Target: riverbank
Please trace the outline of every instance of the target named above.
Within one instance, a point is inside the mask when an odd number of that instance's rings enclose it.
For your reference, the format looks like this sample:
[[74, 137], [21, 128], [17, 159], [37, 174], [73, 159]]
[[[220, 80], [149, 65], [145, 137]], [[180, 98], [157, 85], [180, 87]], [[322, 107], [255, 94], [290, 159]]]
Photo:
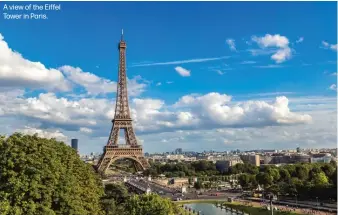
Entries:
[[[259, 204], [245, 205], [243, 202], [235, 201], [231, 203], [226, 201], [225, 199], [217, 199], [219, 200], [211, 199], [207, 199], [203, 200], [184, 200], [176, 202], [175, 203], [179, 205], [199, 203], [222, 204], [232, 208], [238, 210], [242, 211], [251, 215], [269, 215], [272, 213], [260, 205]], [[274, 215], [303, 215], [305, 214], [300, 211], [296, 211], [292, 212], [286, 211], [274, 211]]]

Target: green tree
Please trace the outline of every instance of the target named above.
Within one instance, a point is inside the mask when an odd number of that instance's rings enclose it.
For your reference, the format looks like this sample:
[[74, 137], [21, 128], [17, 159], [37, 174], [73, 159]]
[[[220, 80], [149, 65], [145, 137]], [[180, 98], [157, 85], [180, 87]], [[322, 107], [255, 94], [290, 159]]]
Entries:
[[267, 191], [273, 193], [274, 195], [278, 195], [280, 191], [280, 188], [278, 184], [275, 184], [271, 185], [268, 189], [267, 187]]
[[290, 174], [287, 169], [283, 168], [280, 168], [279, 170], [280, 180], [284, 182], [289, 182], [290, 178], [291, 178]]
[[75, 150], [65, 144], [54, 139], [50, 139], [40, 138], [35, 135], [33, 136], [16, 133], [6, 138], [0, 136], [0, 214], [5, 215], [32, 215], [36, 214], [53, 215], [61, 215], [65, 214], [72, 215], [98, 215], [102, 213], [100, 199], [104, 194], [100, 179], [91, 166], [88, 165], [81, 161]]
[[296, 177], [296, 166], [294, 165], [286, 165], [282, 167], [284, 169], [288, 171], [291, 177]]
[[303, 186], [303, 181], [298, 178], [294, 177], [292, 178], [291, 179], [291, 184], [299, 187], [302, 186]]
[[266, 170], [267, 174], [269, 174], [271, 176], [273, 181], [276, 182], [280, 179], [280, 175], [278, 169], [274, 168], [269, 168], [268, 170], [267, 168], [267, 172]]
[[241, 174], [238, 178], [239, 183], [243, 189], [247, 189], [252, 190], [256, 188], [257, 188], [257, 184], [258, 186], [255, 175], [247, 174], [249, 173], [243, 173], [245, 174]]
[[257, 174], [256, 177], [257, 183], [261, 185], [264, 185], [265, 188], [269, 186], [273, 183], [273, 179], [272, 176], [267, 173], [265, 173], [261, 172]]
[[175, 206], [173, 204], [170, 199], [165, 199], [155, 194], [146, 194], [142, 195], [134, 195], [127, 200], [124, 206], [125, 212], [126, 214], [131, 215], [174, 215], [175, 210]]
[[334, 173], [332, 174], [330, 178], [334, 185], [337, 186], [337, 168], [336, 168]]
[[117, 214], [121, 215], [125, 214], [123, 204], [119, 204], [114, 200], [116, 199], [104, 199], [101, 201], [103, 209], [105, 213], [105, 215], [117, 215]]
[[320, 172], [319, 173], [315, 173], [313, 177], [312, 181], [314, 184], [319, 186], [328, 185], [328, 179], [326, 175], [324, 174], [326, 173]]
[[315, 176], [317, 174], [321, 173], [322, 172], [321, 168], [317, 165], [314, 166], [313, 165], [309, 172], [309, 177], [311, 181]]
[[332, 167], [337, 168], [337, 162], [335, 160], [331, 160], [330, 163], [331, 166], [332, 164]]
[[243, 174], [241, 174], [238, 178], [239, 183], [243, 189], [248, 189], [248, 188], [250, 185], [250, 175], [245, 173]]
[[107, 184], [104, 189], [105, 191], [105, 199], [113, 199], [115, 200], [117, 204], [119, 204], [125, 201], [128, 196], [128, 191], [126, 187], [124, 185], [120, 184], [112, 183], [114, 184]]
[[308, 179], [309, 174], [309, 170], [308, 169], [305, 165], [299, 164], [296, 167], [295, 176], [301, 180], [305, 180]]
[[331, 164], [324, 164], [321, 168], [321, 170], [325, 173], [327, 177], [331, 177], [334, 172], [336, 168], [336, 167]]

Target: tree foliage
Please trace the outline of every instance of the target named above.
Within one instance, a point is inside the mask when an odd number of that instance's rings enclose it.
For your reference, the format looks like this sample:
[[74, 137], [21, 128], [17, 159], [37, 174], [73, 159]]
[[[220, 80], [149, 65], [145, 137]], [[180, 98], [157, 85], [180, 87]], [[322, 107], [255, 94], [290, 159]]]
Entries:
[[127, 200], [124, 207], [127, 215], [174, 215], [175, 210], [174, 207], [173, 203], [168, 199], [161, 198], [159, 195], [153, 194], [146, 194], [142, 195], [134, 195], [128, 199]]
[[260, 174], [259, 172], [256, 176], [256, 179], [258, 183], [259, 184], [264, 186], [265, 188], [270, 186], [273, 182], [273, 178], [270, 174], [269, 176], [269, 173], [260, 172]]
[[255, 189], [258, 184], [274, 192], [279, 192], [283, 195], [290, 195], [294, 196], [296, 194], [300, 197], [309, 197], [307, 198], [319, 197], [322, 199], [337, 199], [337, 164], [334, 160], [329, 163], [301, 163], [285, 165], [278, 167], [268, 165], [260, 168], [248, 163], [239, 163], [229, 168], [227, 162], [221, 161], [214, 163], [207, 161], [198, 161], [190, 163], [168, 163], [166, 164], [152, 163], [151, 168], [144, 173], [147, 175], [151, 175], [156, 176], [160, 174], [164, 174], [169, 177], [181, 177], [184, 175], [189, 177], [194, 176], [198, 178], [199, 181], [204, 183], [193, 184], [191, 178], [189, 182], [198, 188], [207, 188], [212, 186], [212, 183], [206, 182], [228, 181], [232, 183], [228, 178], [238, 177], [238, 181], [244, 189]]
[[259, 170], [258, 167], [252, 164], [246, 163], [238, 163], [235, 165], [230, 167], [229, 169], [229, 173], [232, 174], [248, 173], [249, 174], [258, 174]]
[[291, 176], [288, 170], [284, 168], [281, 168], [279, 169], [280, 181], [285, 182], [289, 182], [291, 177]]
[[258, 186], [255, 175], [250, 175], [252, 174], [243, 173], [245, 174], [241, 174], [238, 178], [239, 183], [243, 189], [249, 189], [251, 190], [257, 188], [257, 184]]
[[98, 215], [102, 213], [101, 209], [100, 198], [104, 193], [98, 176], [90, 166], [81, 161], [75, 150], [64, 144], [53, 139], [38, 138], [37, 135], [32, 136], [16, 133], [7, 138], [0, 136], [0, 214], [5, 215], [31, 215], [35, 214], [54, 215], [61, 215], [65, 214], [74, 215]]
[[106, 215], [165, 215], [178, 214], [179, 208], [168, 199], [163, 198], [156, 194], [152, 194], [148, 195], [147, 194], [139, 195], [132, 195], [130, 196], [124, 184], [112, 183], [114, 184], [107, 184], [105, 187], [105, 195], [102, 199], [102, 205]]
[[114, 183], [112, 184], [107, 184], [104, 189], [105, 191], [105, 199], [113, 199], [119, 204], [125, 201], [128, 196], [128, 192], [127, 188], [124, 185], [120, 184]]
[[[292, 196], [296, 195], [301, 198], [308, 199], [317, 197], [323, 200], [326, 199], [337, 199], [337, 166], [335, 166], [335, 161], [330, 163], [299, 164], [285, 165], [280, 167], [270, 166], [264, 167], [256, 176], [257, 183], [263, 186], [267, 192], [271, 192], [275, 194], [287, 195]], [[239, 177], [239, 182], [241, 183], [242, 187], [248, 189], [248, 176], [243, 175]]]
[[151, 163], [151, 167], [144, 172], [145, 175], [157, 176], [161, 174], [163, 174], [167, 176], [168, 177], [177, 177], [194, 176], [213, 175], [217, 175], [221, 173], [216, 169], [216, 165], [209, 161], [201, 160], [202, 161], [197, 161], [190, 163], [185, 163], [181, 162], [177, 163], [168, 163], [164, 164], [156, 163]]
[[316, 173], [315, 173], [313, 177], [312, 181], [315, 185], [320, 186], [328, 185], [329, 183], [327, 176], [324, 174], [326, 173], [320, 172]]

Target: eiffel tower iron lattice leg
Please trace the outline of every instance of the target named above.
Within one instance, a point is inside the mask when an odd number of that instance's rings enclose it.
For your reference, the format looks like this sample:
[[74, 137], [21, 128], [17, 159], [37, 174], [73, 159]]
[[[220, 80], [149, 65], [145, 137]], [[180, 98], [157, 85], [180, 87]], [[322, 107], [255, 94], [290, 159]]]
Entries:
[[[109, 137], [108, 142], [104, 149], [103, 153], [96, 167], [99, 172], [105, 173], [111, 164], [118, 159], [125, 158], [133, 160], [135, 167], [143, 169], [143, 170], [148, 168], [149, 164], [143, 154], [142, 146], [138, 144], [136, 136], [133, 128], [132, 121], [129, 108], [128, 96], [127, 91], [125, 51], [126, 49], [126, 44], [123, 38], [123, 33], [121, 39], [119, 43], [119, 66], [118, 79], [116, 100], [115, 115], [113, 121], [112, 119], [113, 125]], [[126, 143], [122, 145], [119, 142], [119, 134], [121, 129], [123, 129], [125, 134], [125, 139]]]

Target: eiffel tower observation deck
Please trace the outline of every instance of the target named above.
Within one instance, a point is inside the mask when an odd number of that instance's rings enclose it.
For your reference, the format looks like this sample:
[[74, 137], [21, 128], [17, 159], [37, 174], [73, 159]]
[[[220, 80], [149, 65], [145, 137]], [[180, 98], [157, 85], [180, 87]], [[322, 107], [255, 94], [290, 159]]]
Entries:
[[[133, 161], [136, 170], [143, 170], [149, 167], [149, 165], [143, 154], [143, 149], [141, 145], [139, 145], [135, 134], [130, 113], [128, 98], [127, 86], [126, 63], [126, 49], [127, 45], [124, 39], [123, 31], [122, 29], [121, 39], [118, 46], [119, 54], [118, 79], [116, 98], [115, 115], [112, 121], [113, 125], [106, 146], [104, 147], [104, 151], [97, 165], [97, 170], [100, 172], [105, 174], [110, 165], [115, 161], [121, 159], [129, 159]], [[119, 138], [120, 130], [123, 130], [125, 135], [125, 144], [119, 144]]]

